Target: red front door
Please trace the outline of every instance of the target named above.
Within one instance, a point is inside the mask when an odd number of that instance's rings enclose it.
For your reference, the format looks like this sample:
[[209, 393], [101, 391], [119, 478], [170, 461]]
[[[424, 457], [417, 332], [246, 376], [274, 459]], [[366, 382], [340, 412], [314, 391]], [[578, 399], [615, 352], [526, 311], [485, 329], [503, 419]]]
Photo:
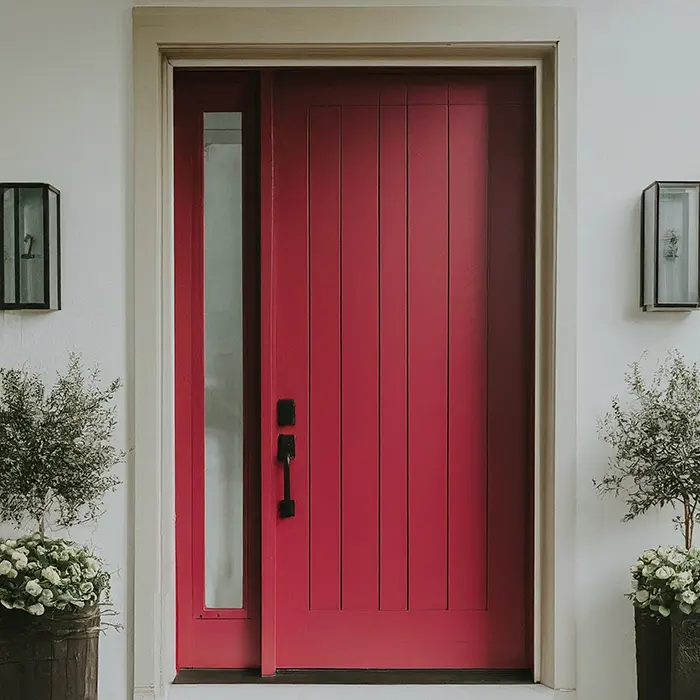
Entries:
[[[531, 75], [434, 76], [280, 73], [273, 78], [270, 158], [263, 162], [272, 216], [262, 252], [270, 251], [272, 265], [263, 267], [263, 349], [270, 361], [269, 399], [292, 398], [296, 404], [296, 425], [279, 428], [272, 407], [265, 409], [269, 462], [263, 461], [263, 519], [263, 652], [277, 668], [530, 668], [531, 419], [533, 358], [532, 89]], [[284, 495], [284, 470], [272, 453], [279, 433], [294, 434], [296, 454], [289, 469], [295, 517], [282, 518], [269, 512]], [[266, 604], [275, 616], [266, 624]]]

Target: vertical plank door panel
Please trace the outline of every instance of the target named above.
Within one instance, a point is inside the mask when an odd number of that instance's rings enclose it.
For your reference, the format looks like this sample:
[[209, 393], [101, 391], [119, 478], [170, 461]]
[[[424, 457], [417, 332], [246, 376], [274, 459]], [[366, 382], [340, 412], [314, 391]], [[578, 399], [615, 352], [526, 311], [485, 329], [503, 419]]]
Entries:
[[409, 610], [445, 610], [447, 606], [447, 425], [448, 385], [447, 339], [448, 259], [448, 126], [446, 106], [417, 105], [408, 107], [408, 400], [409, 450], [408, 456], [409, 524]]
[[309, 453], [311, 529], [310, 578], [312, 609], [340, 610], [341, 461], [340, 386], [340, 341], [340, 135], [341, 115], [339, 107], [312, 107], [310, 111], [309, 146], [310, 278], [310, 322], [311, 326], [310, 367], [310, 442]]
[[407, 286], [406, 159], [406, 110], [404, 106], [381, 106], [380, 111], [380, 348], [379, 358], [380, 368], [380, 606], [382, 610], [405, 610], [407, 606], [407, 474], [408, 452], [407, 417], [407, 315], [406, 290]]
[[487, 354], [486, 331], [487, 305], [487, 191], [487, 109], [485, 104], [472, 105], [452, 105], [449, 109], [450, 210], [449, 275], [449, 427], [448, 477], [449, 497], [449, 609], [486, 609], [487, 571], [487, 532], [486, 528], [487, 462], [486, 440], [487, 426]]
[[378, 610], [379, 519], [378, 362], [378, 107], [350, 106], [343, 108], [342, 131], [342, 451], [342, 610]]
[[[510, 551], [510, 566], [514, 572], [526, 572], [528, 568], [528, 543], [532, 530], [517, 523], [528, 523], [528, 494], [531, 490], [527, 467], [530, 463], [528, 434], [533, 429], [529, 423], [532, 398], [532, 321], [533, 297], [528, 271], [532, 269], [532, 251], [533, 231], [528, 213], [534, 194], [526, 169], [531, 162], [528, 128], [531, 112], [527, 102], [512, 100], [512, 88], [502, 82], [492, 84], [490, 99], [494, 107], [489, 126], [490, 197], [489, 202], [489, 255], [493, 263], [489, 266], [488, 317], [489, 367], [488, 372], [488, 461], [489, 469], [488, 502], [489, 554], [488, 560], [489, 606], [493, 611], [492, 646], [499, 645], [498, 653], [507, 658], [517, 658], [527, 641], [527, 588], [524, 584], [512, 590], [500, 574], [503, 570], [502, 552]], [[513, 158], [512, 153], [521, 153], [521, 158]]]

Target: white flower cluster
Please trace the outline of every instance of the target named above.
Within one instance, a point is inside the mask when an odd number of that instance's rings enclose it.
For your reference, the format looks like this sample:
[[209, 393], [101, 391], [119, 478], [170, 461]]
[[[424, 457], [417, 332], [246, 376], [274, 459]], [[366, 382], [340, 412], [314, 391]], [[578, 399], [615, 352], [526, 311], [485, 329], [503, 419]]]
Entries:
[[646, 550], [631, 568], [633, 579], [633, 589], [629, 596], [636, 607], [647, 610], [662, 617], [667, 617], [676, 610], [686, 615], [693, 613], [700, 613], [700, 550], [696, 549], [687, 550], [677, 546], [662, 546], [655, 549]]
[[85, 548], [63, 539], [45, 539], [37, 534], [32, 536], [18, 539], [0, 540], [0, 604], [8, 609], [23, 610], [33, 615], [43, 615], [47, 608], [59, 611], [74, 611], [103, 603], [109, 594], [109, 573], [104, 570], [101, 561]]

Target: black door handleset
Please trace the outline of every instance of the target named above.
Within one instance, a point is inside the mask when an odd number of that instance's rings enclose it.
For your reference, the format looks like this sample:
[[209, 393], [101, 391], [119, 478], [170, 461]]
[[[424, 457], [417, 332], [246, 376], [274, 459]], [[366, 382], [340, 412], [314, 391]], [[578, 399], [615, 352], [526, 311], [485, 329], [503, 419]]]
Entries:
[[[279, 503], [279, 516], [283, 519], [295, 517], [295, 502], [291, 496], [291, 462], [295, 457], [295, 436], [288, 434], [278, 434], [277, 461], [282, 462], [284, 473], [283, 499]], [[295, 408], [295, 403], [293, 399], [280, 399], [277, 403], [277, 422], [280, 427], [294, 426], [296, 421]]]

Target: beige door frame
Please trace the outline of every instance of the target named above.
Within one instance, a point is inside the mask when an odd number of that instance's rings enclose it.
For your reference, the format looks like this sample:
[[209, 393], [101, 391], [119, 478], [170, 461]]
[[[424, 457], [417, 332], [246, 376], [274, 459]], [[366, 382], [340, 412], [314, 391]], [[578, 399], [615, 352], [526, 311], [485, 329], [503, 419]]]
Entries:
[[130, 328], [134, 367], [130, 389], [133, 422], [132, 503], [134, 537], [130, 599], [133, 700], [161, 700], [175, 674], [173, 258], [172, 241], [172, 65], [262, 66], [345, 65], [392, 66], [534, 66], [537, 74], [537, 178], [535, 508], [534, 667], [536, 679], [555, 689], [575, 688], [575, 618], [574, 614], [576, 415], [576, 13], [570, 8], [472, 7], [273, 8], [134, 8], [134, 176], [133, 303]]

